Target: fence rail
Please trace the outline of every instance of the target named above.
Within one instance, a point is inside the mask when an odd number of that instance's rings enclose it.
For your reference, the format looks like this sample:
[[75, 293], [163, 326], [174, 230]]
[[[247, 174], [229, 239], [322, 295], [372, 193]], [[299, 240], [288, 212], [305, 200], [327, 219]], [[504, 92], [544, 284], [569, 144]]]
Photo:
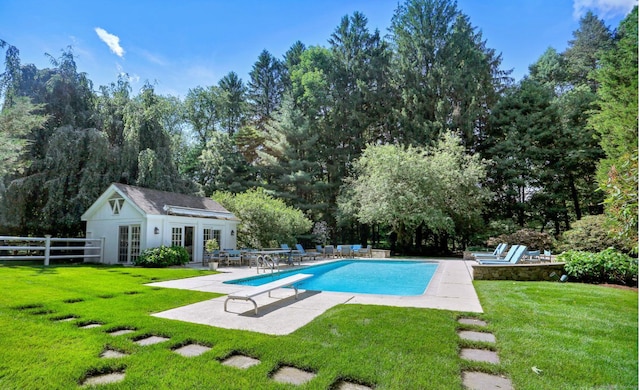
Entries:
[[49, 265], [51, 259], [77, 259], [81, 258], [86, 261], [89, 259], [97, 259], [102, 262], [104, 246], [104, 239], [74, 238], [54, 238], [49, 235], [45, 235], [45, 237], [30, 237], [0, 236], [0, 260], [9, 260], [13, 261], [28, 260], [43, 260], [45, 267]]

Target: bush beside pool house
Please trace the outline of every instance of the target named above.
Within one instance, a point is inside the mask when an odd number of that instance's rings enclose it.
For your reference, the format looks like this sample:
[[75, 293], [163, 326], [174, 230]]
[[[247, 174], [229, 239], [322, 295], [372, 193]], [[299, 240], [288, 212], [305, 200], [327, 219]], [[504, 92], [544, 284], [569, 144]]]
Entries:
[[104, 247], [103, 264], [131, 264], [144, 249], [158, 247], [162, 245], [169, 246], [176, 245], [186, 248], [190, 256], [190, 261], [194, 263], [202, 261], [205, 251], [205, 242], [212, 238], [216, 238], [222, 248], [235, 250], [237, 226], [240, 222], [237, 217], [212, 199], [150, 189], [122, 184], [114, 183], [97, 199], [81, 217], [82, 221], [86, 221], [86, 238], [104, 238]]

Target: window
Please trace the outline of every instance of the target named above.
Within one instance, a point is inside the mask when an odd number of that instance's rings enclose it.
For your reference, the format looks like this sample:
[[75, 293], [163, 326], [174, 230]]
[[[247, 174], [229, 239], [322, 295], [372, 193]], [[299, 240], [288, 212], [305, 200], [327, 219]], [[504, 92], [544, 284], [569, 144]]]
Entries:
[[113, 216], [114, 215], [119, 215], [121, 210], [124, 203], [124, 199], [119, 196], [118, 194], [114, 194], [108, 201], [112, 211]]
[[215, 238], [217, 241], [221, 249], [221, 244], [220, 240], [221, 232], [220, 230], [216, 230], [209, 228], [204, 228], [203, 231], [203, 244], [202, 242], [203, 253], [206, 253], [206, 242], [210, 239]]
[[140, 256], [140, 247], [141, 229], [140, 225], [123, 225], [119, 226], [118, 249], [118, 263], [129, 263], [134, 261]]
[[182, 246], [183, 244], [183, 240], [182, 235], [183, 237], [183, 231], [182, 227], [173, 227], [172, 230], [171, 241], [171, 245], [174, 246]]

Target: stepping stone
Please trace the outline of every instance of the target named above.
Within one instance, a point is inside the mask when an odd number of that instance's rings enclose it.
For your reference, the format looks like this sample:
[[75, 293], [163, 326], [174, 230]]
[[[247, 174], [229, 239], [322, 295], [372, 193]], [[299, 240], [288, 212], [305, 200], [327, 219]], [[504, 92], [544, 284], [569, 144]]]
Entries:
[[260, 360], [243, 355], [234, 355], [222, 361], [223, 365], [234, 367], [242, 369], [247, 369], [262, 362]]
[[62, 318], [56, 320], [56, 322], [67, 322], [72, 321], [78, 319], [78, 317], [72, 316], [68, 317]]
[[466, 389], [473, 390], [492, 390], [496, 389], [505, 390], [514, 390], [511, 380], [500, 376], [477, 372], [463, 372], [462, 375], [463, 384]]
[[87, 378], [82, 384], [82, 386], [89, 386], [105, 384], [120, 382], [125, 379], [125, 374], [118, 372], [111, 373], [92, 377]]
[[169, 338], [162, 337], [158, 336], [151, 336], [135, 341], [138, 345], [145, 346], [151, 345], [163, 342], [169, 340]]
[[174, 350], [174, 352], [179, 354], [185, 357], [193, 357], [198, 356], [210, 350], [212, 348], [196, 344], [189, 344]]
[[495, 343], [496, 340], [494, 335], [490, 333], [471, 331], [461, 331], [457, 334], [463, 339], [474, 341], [479, 341], [486, 342]]
[[108, 349], [104, 350], [99, 356], [101, 358], [119, 358], [124, 357], [129, 355], [127, 354], [119, 351]]
[[122, 330], [118, 330], [111, 332], [107, 333], [112, 336], [118, 336], [126, 334], [132, 333], [135, 331], [131, 329], [120, 329]]
[[487, 326], [487, 322], [474, 318], [462, 318], [458, 319], [458, 322], [462, 324], [473, 325], [481, 326], [483, 327]]
[[463, 348], [460, 353], [460, 357], [464, 359], [474, 361], [485, 362], [495, 364], [499, 364], [499, 358], [496, 352], [482, 349], [477, 349]]
[[373, 388], [368, 386], [350, 382], [345, 381], [341, 381], [336, 388], [338, 390], [372, 390]]
[[282, 383], [286, 383], [290, 384], [299, 385], [303, 384], [313, 379], [317, 374], [309, 372], [293, 367], [285, 366], [279, 369], [272, 377], [276, 382]]
[[100, 327], [103, 325], [99, 323], [90, 323], [79, 327], [82, 329], [88, 329]]

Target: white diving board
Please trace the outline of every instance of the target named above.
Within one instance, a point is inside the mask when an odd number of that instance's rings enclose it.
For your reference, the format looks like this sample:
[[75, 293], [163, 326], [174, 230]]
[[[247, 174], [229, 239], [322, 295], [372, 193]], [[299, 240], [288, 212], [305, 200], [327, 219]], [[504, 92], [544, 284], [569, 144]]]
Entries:
[[227, 311], [227, 304], [230, 299], [250, 301], [254, 304], [255, 309], [255, 313], [257, 316], [258, 310], [257, 304], [252, 298], [267, 292], [269, 293], [269, 297], [271, 297], [270, 292], [276, 289], [287, 287], [293, 287], [295, 291], [295, 298], [298, 299], [298, 290], [295, 284], [314, 276], [311, 274], [297, 274], [271, 282], [258, 286], [236, 292], [228, 295], [224, 304], [224, 310]]

